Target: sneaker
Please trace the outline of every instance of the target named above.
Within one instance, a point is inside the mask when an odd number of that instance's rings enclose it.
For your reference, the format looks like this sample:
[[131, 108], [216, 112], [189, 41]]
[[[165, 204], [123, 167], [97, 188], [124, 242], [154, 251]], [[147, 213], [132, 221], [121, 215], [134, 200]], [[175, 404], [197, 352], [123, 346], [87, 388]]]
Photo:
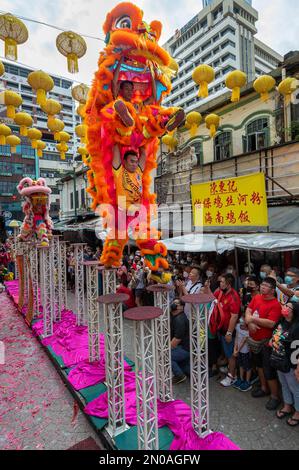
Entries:
[[232, 386], [237, 389], [239, 389], [242, 384], [243, 384], [243, 380], [240, 378], [238, 378], [233, 384]]
[[252, 389], [252, 385], [249, 383], [251, 382], [243, 381], [239, 388], [241, 392], [246, 392]]
[[220, 383], [222, 386], [227, 387], [232, 386], [236, 380], [236, 378], [232, 377], [229, 373]]
[[222, 366], [219, 368], [220, 372], [221, 372], [225, 374], [229, 373], [228, 372], [228, 367], [226, 366]]
[[172, 380], [173, 385], [174, 384], [178, 384], [185, 381], [187, 378], [187, 376], [185, 375], [182, 375], [178, 376], [174, 376]]

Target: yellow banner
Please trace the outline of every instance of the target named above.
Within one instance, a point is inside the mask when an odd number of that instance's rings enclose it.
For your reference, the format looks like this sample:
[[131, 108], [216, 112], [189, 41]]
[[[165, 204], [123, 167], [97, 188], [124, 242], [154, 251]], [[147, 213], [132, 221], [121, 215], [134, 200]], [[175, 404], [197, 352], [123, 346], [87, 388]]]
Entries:
[[265, 184], [265, 178], [263, 173], [258, 173], [251, 175], [212, 181], [206, 183], [191, 185], [191, 190], [194, 224], [196, 226], [234, 226], [238, 227], [243, 226], [268, 226], [268, 217], [267, 202]]

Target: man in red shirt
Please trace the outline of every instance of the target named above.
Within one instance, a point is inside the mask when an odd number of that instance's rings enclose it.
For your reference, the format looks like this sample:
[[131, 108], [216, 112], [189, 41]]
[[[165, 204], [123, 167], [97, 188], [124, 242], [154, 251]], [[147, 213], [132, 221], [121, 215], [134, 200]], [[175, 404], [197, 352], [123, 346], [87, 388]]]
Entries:
[[260, 388], [252, 392], [252, 396], [257, 398], [269, 395], [270, 388], [271, 397], [266, 406], [267, 409], [272, 410], [276, 409], [280, 403], [279, 394], [279, 388], [276, 370], [271, 367], [270, 360], [271, 349], [268, 344], [273, 332], [275, 326], [278, 322], [281, 316], [281, 306], [275, 295], [276, 289], [276, 281], [270, 277], [266, 277], [262, 282], [260, 289], [261, 295], [256, 295], [249, 304], [245, 315], [245, 319], [248, 326], [250, 338], [255, 341], [260, 342], [260, 347], [257, 343], [252, 350], [254, 361], [258, 370], [261, 386]]
[[224, 386], [230, 386], [234, 383], [235, 379], [236, 360], [233, 355], [235, 338], [235, 328], [239, 317], [241, 304], [240, 297], [233, 287], [235, 280], [233, 274], [226, 274], [220, 278], [220, 288], [213, 293], [217, 300], [217, 307], [219, 310], [221, 318], [221, 323], [218, 332], [225, 356], [228, 360], [228, 373], [225, 379], [220, 384]]
[[129, 299], [123, 303], [123, 311], [127, 310], [127, 309], [136, 307], [135, 301], [134, 297], [133, 292], [129, 287], [128, 289], [128, 283], [127, 279], [122, 278], [121, 284], [119, 287], [116, 291], [116, 293], [123, 293], [128, 295], [129, 297]]

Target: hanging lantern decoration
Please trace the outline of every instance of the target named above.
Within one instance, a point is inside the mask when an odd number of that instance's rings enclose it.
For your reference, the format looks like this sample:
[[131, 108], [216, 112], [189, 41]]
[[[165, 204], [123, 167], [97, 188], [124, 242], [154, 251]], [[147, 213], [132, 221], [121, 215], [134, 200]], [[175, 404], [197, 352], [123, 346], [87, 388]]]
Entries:
[[167, 134], [162, 137], [162, 143], [167, 146], [169, 151], [172, 152], [173, 152], [176, 147], [177, 147], [178, 143], [178, 141], [176, 137], [175, 137], [171, 134]]
[[25, 25], [22, 21], [9, 13], [0, 15], [0, 37], [5, 43], [5, 58], [10, 60], [17, 61], [17, 46], [26, 42], [28, 38], [28, 31]]
[[5, 72], [5, 68], [3, 63], [2, 62], [1, 60], [0, 62], [0, 76], [2, 76]]
[[189, 130], [190, 134], [191, 137], [195, 137], [197, 133], [198, 128], [202, 120], [202, 118], [201, 114], [195, 111], [188, 113], [186, 117], [186, 125]]
[[51, 125], [51, 121], [52, 123], [55, 118], [55, 115], [60, 113], [62, 108], [62, 105], [57, 101], [53, 99], [47, 99], [42, 105], [41, 103], [41, 108], [48, 116], [48, 120], [47, 125], [48, 123], [48, 128], [50, 129], [49, 125]]
[[65, 155], [68, 150], [68, 145], [64, 142], [62, 142], [56, 145], [56, 149], [59, 151], [61, 160], [65, 160], [66, 159], [66, 155]]
[[42, 158], [43, 154], [43, 149], [44, 151], [46, 147], [46, 143], [41, 140], [37, 140], [37, 156], [40, 158]]
[[256, 92], [260, 94], [262, 102], [266, 102], [269, 98], [269, 92], [274, 89], [276, 82], [274, 78], [272, 76], [268, 75], [262, 75], [255, 80], [253, 86]]
[[210, 137], [212, 138], [214, 137], [219, 126], [220, 121], [220, 117], [218, 115], [214, 114], [209, 114], [205, 119], [206, 126], [210, 131]]
[[42, 139], [42, 132], [39, 130], [35, 128], [29, 128], [28, 131], [27, 135], [31, 142], [31, 145], [33, 149], [37, 149], [37, 141]]
[[75, 126], [75, 131], [78, 138], [79, 136], [81, 143], [86, 143], [87, 127], [86, 125], [82, 124]]
[[61, 143], [56, 145], [57, 150], [60, 152], [60, 156], [62, 160], [65, 160], [65, 154], [68, 150], [68, 147], [67, 142], [71, 139], [71, 135], [68, 133], [63, 131], [59, 133], [60, 142]]
[[9, 90], [6, 90], [0, 93], [0, 104], [4, 104], [7, 108], [7, 117], [13, 119], [15, 118], [15, 108], [19, 107], [22, 103], [22, 97], [17, 93], [13, 91]]
[[83, 84], [79, 84], [72, 88], [72, 95], [73, 99], [77, 101], [81, 104], [85, 104], [87, 101], [89, 91], [89, 87], [87, 85]]
[[40, 70], [39, 71], [35, 71], [30, 73], [28, 76], [27, 80], [28, 84], [32, 87], [32, 89], [36, 91], [37, 95], [37, 102], [40, 106], [44, 104], [46, 100], [46, 93], [52, 90], [54, 86], [54, 82], [52, 78], [47, 74]]
[[209, 93], [208, 92], [208, 86], [215, 78], [215, 74], [214, 70], [211, 66], [204, 64], [202, 64], [195, 68], [192, 74], [192, 78], [196, 84], [198, 84], [200, 88], [199, 89], [198, 96], [202, 98], [204, 98], [208, 97]]
[[11, 133], [11, 128], [4, 124], [0, 124], [0, 145], [5, 145], [6, 141], [6, 139]]
[[79, 71], [78, 64], [78, 59], [84, 56], [87, 50], [87, 46], [85, 40], [79, 35], [73, 32], [69, 31], [70, 32], [64, 32], [58, 35], [56, 39], [56, 46], [59, 52], [67, 58], [68, 66], [68, 71], [71, 73], [76, 73]]
[[83, 119], [85, 118], [86, 105], [84, 104], [80, 104], [76, 110], [77, 114]]
[[59, 141], [60, 139], [60, 132], [64, 130], [65, 125], [63, 121], [57, 118], [53, 118], [55, 119], [48, 120], [48, 127], [50, 131], [54, 133], [54, 140]]
[[245, 86], [247, 81], [247, 77], [245, 73], [239, 70], [235, 70], [235, 71], [230, 72], [227, 76], [225, 81], [226, 87], [232, 90], [231, 102], [239, 102], [240, 100], [240, 89], [244, 86]]
[[87, 149], [85, 148], [87, 147], [79, 147], [77, 150], [77, 152], [81, 155], [82, 159], [82, 160], [86, 165], [88, 159], [89, 153]]
[[23, 136], [27, 136], [28, 128], [30, 128], [31, 127], [33, 123], [33, 119], [32, 118], [28, 113], [22, 112], [20, 112], [15, 114], [14, 122], [19, 126], [20, 126], [20, 135]]
[[16, 147], [21, 144], [21, 140], [18, 136], [14, 135], [9, 135], [6, 139], [6, 145], [9, 145], [11, 153], [16, 153]]
[[288, 77], [281, 82], [278, 87], [278, 92], [284, 96], [286, 105], [290, 104], [291, 100], [291, 96], [293, 92], [297, 89], [297, 85], [298, 81], [293, 77]]

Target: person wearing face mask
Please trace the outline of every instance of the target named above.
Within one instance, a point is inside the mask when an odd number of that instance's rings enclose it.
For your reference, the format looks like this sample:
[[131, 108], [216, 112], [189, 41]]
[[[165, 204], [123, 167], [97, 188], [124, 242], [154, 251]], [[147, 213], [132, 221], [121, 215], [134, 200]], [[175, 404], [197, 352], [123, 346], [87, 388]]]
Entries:
[[239, 317], [241, 304], [240, 297], [233, 287], [235, 280], [231, 274], [226, 274], [220, 277], [220, 288], [215, 291], [214, 294], [216, 300], [210, 320], [210, 330], [213, 335], [217, 330], [224, 354], [228, 362], [228, 375], [221, 381], [221, 385], [227, 387], [232, 385], [235, 381], [236, 360], [233, 355], [235, 338], [235, 328]]
[[259, 294], [259, 286], [260, 288], [259, 282], [256, 276], [252, 275], [253, 276], [248, 276], [246, 279], [246, 288], [243, 289], [242, 302], [243, 307], [244, 311], [245, 311], [247, 307], [254, 297]]
[[278, 419], [282, 419], [288, 416], [287, 424], [292, 427], [299, 425], [299, 368], [298, 353], [296, 356], [296, 347], [298, 350], [299, 330], [299, 303], [289, 302], [282, 307], [282, 314], [283, 318], [279, 323], [274, 331], [270, 344], [272, 351], [270, 359], [271, 364], [278, 369], [278, 377], [282, 388], [283, 406], [276, 414]]
[[[180, 298], [185, 295], [192, 294], [198, 294], [203, 286], [201, 279], [201, 273], [199, 269], [195, 267], [191, 269], [189, 276], [189, 280], [186, 285], [185, 285], [184, 281], [176, 281], [176, 286], [178, 289]], [[184, 311], [188, 319], [189, 320], [191, 313], [191, 305], [189, 304], [185, 304]]]
[[214, 265], [209, 265], [207, 266], [206, 275], [209, 282], [209, 286], [212, 292], [214, 292], [219, 286], [218, 280], [218, 276], [216, 272], [215, 267]]
[[272, 269], [270, 265], [265, 264], [261, 266], [259, 275], [261, 280], [263, 281], [266, 277], [270, 276]]
[[[294, 267], [290, 267], [287, 271], [284, 279], [285, 283], [276, 282], [278, 299], [282, 305], [286, 304], [289, 301], [295, 302], [299, 302], [299, 269]], [[275, 271], [272, 271], [270, 275], [272, 277], [277, 281], [277, 279]]]
[[248, 326], [249, 332], [248, 344], [252, 352], [253, 361], [258, 371], [261, 387], [252, 392], [252, 397], [257, 398], [272, 394], [266, 405], [267, 410], [275, 410], [280, 403], [279, 393], [279, 389], [276, 370], [271, 366], [270, 361], [271, 349], [268, 344], [275, 326], [281, 318], [281, 306], [276, 297], [276, 283], [274, 279], [270, 277], [266, 277], [262, 282], [260, 288], [260, 295], [256, 295], [249, 304], [246, 310], [245, 316], [245, 320]]

